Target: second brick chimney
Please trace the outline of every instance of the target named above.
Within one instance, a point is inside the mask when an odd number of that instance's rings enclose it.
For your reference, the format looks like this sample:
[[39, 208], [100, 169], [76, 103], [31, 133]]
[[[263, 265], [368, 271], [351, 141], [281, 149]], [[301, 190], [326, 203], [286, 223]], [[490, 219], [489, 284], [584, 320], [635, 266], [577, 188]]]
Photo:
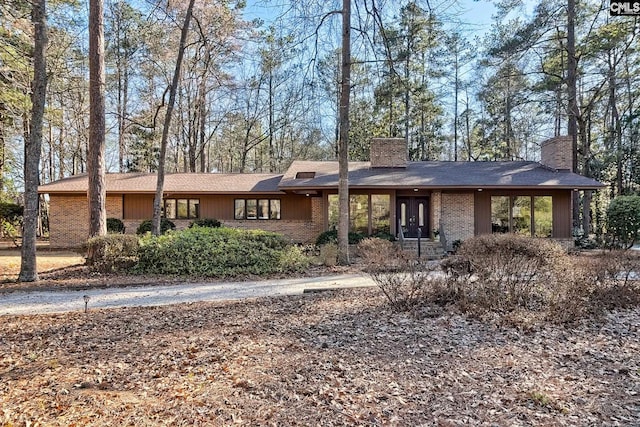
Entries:
[[556, 136], [541, 143], [541, 159], [540, 163], [551, 168], [559, 170], [572, 170], [572, 162], [573, 158], [572, 153], [572, 140], [571, 136]]

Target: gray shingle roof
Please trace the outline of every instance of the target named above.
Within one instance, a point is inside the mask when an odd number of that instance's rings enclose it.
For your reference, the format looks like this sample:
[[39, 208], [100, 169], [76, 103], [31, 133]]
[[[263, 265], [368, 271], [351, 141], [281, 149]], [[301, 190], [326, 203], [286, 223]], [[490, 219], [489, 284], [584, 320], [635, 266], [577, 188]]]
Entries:
[[[397, 188], [466, 189], [486, 188], [513, 189], [525, 188], [594, 189], [603, 187], [603, 183], [570, 172], [551, 169], [536, 162], [408, 162], [406, 168], [371, 168], [369, 162], [349, 162], [349, 187], [354, 188]], [[222, 174], [184, 173], [166, 174], [163, 192], [168, 193], [216, 194], [257, 193], [281, 193], [288, 190], [335, 189], [338, 185], [338, 163], [334, 161], [295, 161], [284, 175], [278, 174]], [[106, 174], [107, 191], [111, 193], [155, 193], [157, 174], [127, 173], [123, 174]], [[84, 174], [67, 178], [40, 186], [39, 193], [69, 193], [86, 192], [88, 187], [88, 177]], [[313, 172], [313, 178], [295, 179], [298, 172]]]
[[[371, 168], [369, 162], [351, 162], [349, 166], [349, 187], [364, 188], [436, 188], [440, 189], [455, 188], [515, 188], [538, 187], [573, 189], [595, 189], [605, 186], [596, 180], [566, 171], [560, 171], [546, 167], [536, 162], [457, 162], [433, 161], [431, 162], [408, 162], [406, 168]], [[337, 188], [338, 184], [338, 162], [295, 161], [282, 178], [279, 188], [283, 190]], [[315, 172], [315, 178], [295, 179], [297, 172]]]
[[[217, 194], [254, 193], [280, 193], [278, 187], [282, 174], [218, 174], [196, 173], [177, 173], [165, 175], [164, 193], [196, 193], [200, 194], [213, 193]], [[107, 191], [111, 193], [155, 193], [157, 178], [156, 174], [146, 173], [126, 173], [116, 174], [106, 174], [106, 183]], [[39, 193], [61, 193], [86, 192], [88, 188], [88, 179], [87, 174], [74, 176], [40, 186]]]

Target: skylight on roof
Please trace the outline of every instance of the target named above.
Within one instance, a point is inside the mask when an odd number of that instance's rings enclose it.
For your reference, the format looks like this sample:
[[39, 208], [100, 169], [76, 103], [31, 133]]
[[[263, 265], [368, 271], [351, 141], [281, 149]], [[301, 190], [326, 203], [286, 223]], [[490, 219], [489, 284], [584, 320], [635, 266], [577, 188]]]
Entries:
[[315, 178], [315, 172], [297, 172], [295, 178], [296, 179], [310, 179]]

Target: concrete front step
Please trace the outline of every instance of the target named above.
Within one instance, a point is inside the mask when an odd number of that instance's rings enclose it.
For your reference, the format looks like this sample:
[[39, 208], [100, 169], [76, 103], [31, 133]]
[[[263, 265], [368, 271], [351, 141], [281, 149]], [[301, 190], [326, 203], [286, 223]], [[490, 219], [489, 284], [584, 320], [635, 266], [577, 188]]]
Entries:
[[[429, 259], [439, 259], [443, 258], [446, 254], [440, 243], [441, 242], [425, 241], [421, 241], [421, 257]], [[418, 251], [418, 244], [417, 240], [405, 240], [401, 246], [400, 242], [396, 242], [397, 245], [403, 247], [404, 252], [415, 254], [417, 255]]]

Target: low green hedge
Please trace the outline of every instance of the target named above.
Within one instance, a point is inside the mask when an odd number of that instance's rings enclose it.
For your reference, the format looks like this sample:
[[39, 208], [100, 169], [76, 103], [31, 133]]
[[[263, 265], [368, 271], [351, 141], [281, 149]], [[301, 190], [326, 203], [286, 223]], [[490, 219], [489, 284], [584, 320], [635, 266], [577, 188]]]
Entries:
[[[324, 232], [319, 235], [316, 240], [316, 245], [321, 246], [330, 243], [337, 243], [338, 240], [337, 231], [336, 229], [332, 229]], [[348, 236], [348, 244], [357, 244], [361, 241], [367, 237], [367, 236], [361, 233], [349, 231]]]
[[124, 234], [125, 230], [125, 226], [122, 220], [121, 220], [117, 218], [107, 218], [106, 223], [107, 231], [108, 233], [119, 234]]
[[224, 277], [248, 274], [255, 275], [302, 270], [309, 265], [309, 260], [298, 247], [292, 246], [279, 234], [257, 230], [244, 230], [225, 228], [194, 227], [160, 236], [146, 236], [141, 239], [137, 269], [140, 273], [152, 273], [184, 276], [189, 275], [208, 277]]
[[211, 218], [200, 218], [202, 219], [197, 219], [191, 222], [189, 226], [189, 228], [196, 227], [194, 226], [203, 227], [218, 228], [222, 226], [221, 222], [219, 220]]
[[[152, 232], [153, 228], [153, 223], [151, 219], [149, 219], [141, 222], [136, 231], [136, 234], [141, 235]], [[171, 221], [162, 217], [160, 226], [162, 235], [163, 234], [170, 230], [175, 230], [176, 228], [175, 224]]]

